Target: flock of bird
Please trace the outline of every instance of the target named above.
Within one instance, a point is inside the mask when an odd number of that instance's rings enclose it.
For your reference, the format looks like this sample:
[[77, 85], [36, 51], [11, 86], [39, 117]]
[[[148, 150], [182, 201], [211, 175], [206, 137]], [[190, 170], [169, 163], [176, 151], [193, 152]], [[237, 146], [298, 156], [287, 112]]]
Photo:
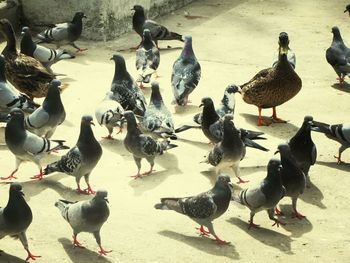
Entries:
[[[241, 85], [228, 85], [219, 104], [215, 107], [212, 98], [204, 97], [201, 102], [202, 112], [193, 116], [193, 123], [175, 128], [171, 113], [163, 101], [158, 82], [150, 80], [156, 78], [160, 61], [159, 40], [178, 40], [184, 42], [183, 50], [173, 65], [171, 84], [174, 98], [173, 103], [185, 107], [190, 102], [189, 95], [196, 89], [201, 77], [201, 66], [194, 53], [191, 36], [182, 36], [147, 18], [142, 6], [134, 5], [133, 28], [142, 40], [136, 48], [136, 67], [139, 75], [136, 80], [128, 73], [124, 57], [117, 53], [111, 58], [115, 63], [115, 71], [110, 89], [96, 109], [95, 116], [99, 124], [106, 127], [108, 134], [104, 139], [113, 139], [114, 128], [118, 128], [120, 134], [126, 122], [127, 131], [124, 141], [125, 148], [132, 154], [137, 168], [136, 179], [152, 174], [156, 157], [177, 146], [174, 142], [179, 133], [191, 129], [201, 129], [213, 146], [203, 161], [213, 166], [218, 176], [215, 185], [211, 190], [192, 197], [176, 198], [161, 198], [155, 209], [172, 210], [187, 216], [200, 225], [198, 229], [203, 236], [212, 235], [218, 244], [228, 244], [215, 233], [212, 221], [227, 211], [231, 200], [244, 205], [250, 209], [249, 228], [258, 227], [253, 220], [257, 212], [266, 210], [270, 219], [278, 226], [286, 223], [276, 217], [282, 213], [276, 206], [285, 195], [292, 198], [292, 216], [301, 220], [305, 217], [297, 209], [297, 199], [305, 190], [310, 167], [316, 163], [317, 151], [311, 137], [311, 131], [320, 132], [341, 144], [336, 163], [342, 164], [341, 154], [350, 144], [350, 125], [331, 125], [313, 120], [312, 116], [305, 116], [301, 127], [294, 136], [276, 147], [281, 159], [272, 158], [267, 165], [267, 175], [258, 187], [235, 191], [226, 172], [231, 169], [241, 184], [246, 182], [240, 176], [239, 162], [246, 156], [246, 146], [263, 151], [269, 151], [255, 140], [264, 140], [263, 133], [236, 127], [234, 122], [235, 94], [239, 92], [245, 102], [257, 106], [259, 113], [257, 125], [268, 125], [272, 122], [279, 123], [286, 122], [277, 116], [276, 107], [293, 98], [302, 89], [302, 82], [295, 70], [297, 57], [289, 47], [289, 38], [286, 32], [280, 33], [278, 53], [272, 66], [260, 71], [249, 81]], [[29, 27], [23, 27], [19, 53], [17, 49], [16, 37], [10, 22], [5, 19], [0, 19], [0, 31], [8, 42], [0, 57], [0, 112], [8, 115], [5, 131], [5, 139], [8, 149], [15, 157], [16, 167], [8, 177], [1, 177], [1, 180], [17, 179], [16, 174], [22, 162], [29, 161], [37, 165], [40, 172], [31, 179], [41, 180], [48, 174], [59, 172], [74, 176], [76, 180], [78, 193], [95, 195], [89, 200], [77, 202], [58, 200], [55, 205], [73, 229], [73, 247], [82, 247], [76, 236], [81, 232], [89, 232], [93, 234], [99, 247], [100, 256], [110, 252], [101, 246], [100, 229], [109, 217], [107, 190], [93, 191], [89, 181], [90, 175], [102, 157], [102, 147], [92, 131], [93, 116], [82, 115], [79, 137], [75, 146], [69, 148], [63, 140], [51, 139], [57, 127], [65, 121], [66, 114], [60, 93], [69, 86], [55, 78], [61, 74], [54, 73], [50, 66], [63, 59], [74, 59], [74, 54], [59, 47], [71, 44], [78, 52], [87, 51], [74, 43], [81, 35], [83, 27], [82, 19], [86, 17], [83, 12], [77, 12], [71, 22], [51, 25], [33, 39]], [[24, 198], [21, 183], [10, 184], [8, 204], [0, 210], [0, 239], [6, 236], [18, 237], [28, 254], [26, 260], [39, 258], [30, 252], [25, 232], [32, 221], [32, 212]], [[332, 27], [333, 41], [326, 53], [327, 60], [335, 70], [341, 84], [350, 72], [350, 50], [344, 44], [337, 27]], [[41, 161], [52, 152], [70, 149], [55, 162], [42, 167]], [[142, 90], [150, 82], [152, 92], [148, 104]], [[141, 159], [147, 159], [151, 169], [141, 174]], [[271, 120], [262, 117], [261, 110], [273, 108]], [[87, 186], [86, 190], [80, 187], [80, 181], [83, 176]], [[56, 50], [39, 44], [50, 43], [56, 45]], [[33, 98], [46, 97], [41, 106]], [[350, 13], [350, 4], [345, 11]]]

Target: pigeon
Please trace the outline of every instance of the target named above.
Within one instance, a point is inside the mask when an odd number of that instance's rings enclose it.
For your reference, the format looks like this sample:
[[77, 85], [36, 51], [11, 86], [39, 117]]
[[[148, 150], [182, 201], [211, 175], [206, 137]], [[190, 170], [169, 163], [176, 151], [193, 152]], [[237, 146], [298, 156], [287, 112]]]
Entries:
[[76, 202], [72, 202], [65, 200], [60, 200], [55, 203], [55, 206], [59, 209], [61, 213], [63, 218], [68, 222], [73, 230], [73, 246], [76, 247], [84, 248], [81, 243], [77, 239], [77, 235], [82, 232], [87, 232], [93, 234], [100, 249], [98, 252], [102, 256], [104, 256], [111, 252], [104, 249], [101, 244], [100, 230], [102, 226], [107, 220], [110, 214], [108, 206], [107, 191], [103, 190], [98, 190], [95, 196], [90, 200]]
[[[216, 112], [219, 117], [223, 117], [224, 115], [229, 114], [234, 115], [235, 105], [235, 93], [240, 93], [239, 89], [236, 85], [232, 84], [233, 85], [228, 85], [225, 90], [224, 95], [218, 107], [215, 108]], [[202, 120], [202, 113], [197, 113], [193, 118], [194, 122], [198, 123], [196, 124], [201, 124]]]
[[[127, 150], [132, 153], [133, 157], [138, 169], [137, 174], [133, 176], [135, 179], [150, 175], [153, 171], [155, 157], [162, 154], [167, 150], [178, 146], [171, 144], [167, 140], [159, 142], [155, 140], [150, 136], [143, 134], [137, 126], [136, 118], [132, 111], [125, 111], [123, 115], [127, 122], [127, 132], [126, 136], [124, 140], [124, 145]], [[140, 175], [141, 163], [141, 159], [144, 158], [150, 163], [150, 170]]]
[[214, 147], [206, 157], [205, 162], [210, 164], [216, 168], [216, 173], [219, 174], [221, 173], [223, 169], [230, 168], [234, 171], [235, 175], [238, 179], [238, 183], [246, 183], [247, 181], [242, 180], [240, 176], [240, 172], [239, 167], [240, 161], [244, 158], [246, 151], [245, 145], [242, 140], [240, 130], [235, 127], [232, 121], [232, 115], [225, 115], [223, 122], [223, 137], [222, 141], [215, 145]]
[[277, 228], [280, 224], [285, 226], [285, 223], [274, 217], [274, 213], [275, 207], [278, 203], [284, 196], [286, 192], [286, 188], [282, 185], [281, 172], [282, 167], [280, 161], [276, 159], [271, 159], [268, 164], [267, 169], [267, 176], [258, 187], [254, 188], [248, 188], [241, 191], [237, 194], [234, 192], [232, 195], [232, 199], [237, 202], [247, 207], [251, 210], [250, 215], [249, 225], [248, 229], [252, 228], [256, 228], [260, 227], [253, 222], [254, 215], [259, 211], [266, 210], [270, 219], [275, 223], [271, 226], [277, 225]]
[[[296, 206], [299, 195], [303, 193], [305, 189], [306, 185], [306, 179], [305, 175], [302, 171], [297, 165], [296, 161], [291, 152], [289, 145], [285, 143], [282, 144], [278, 145], [278, 150], [276, 153], [280, 152], [281, 163], [282, 167], [281, 171], [281, 175], [282, 183], [286, 190], [285, 196], [288, 196], [292, 198], [292, 204], [293, 212], [292, 217], [298, 218], [300, 220], [306, 217], [298, 212]], [[276, 208], [277, 214], [283, 214]]]
[[[230, 176], [222, 174], [218, 176], [218, 177], [214, 187], [210, 190], [192, 197], [174, 198], [161, 198], [160, 203], [155, 205], [155, 209], [166, 210], [172, 210], [185, 215], [200, 225], [199, 231], [201, 235], [206, 236], [212, 235], [215, 237], [215, 241], [220, 244], [228, 244], [231, 242], [227, 242], [219, 238], [215, 232], [212, 221], [225, 213], [229, 206], [231, 198], [231, 187]], [[204, 227], [208, 228], [207, 232]]]
[[350, 73], [350, 50], [344, 43], [340, 33], [339, 28], [335, 26], [332, 29], [333, 36], [333, 40], [331, 45], [326, 51], [326, 57], [327, 61], [333, 68], [338, 76], [337, 80], [338, 80], [341, 85], [344, 81], [345, 76], [349, 75]]
[[8, 114], [12, 108], [17, 108], [21, 109], [27, 113], [31, 113], [40, 106], [37, 104], [27, 96], [18, 92], [18, 90], [14, 88], [12, 84], [8, 82], [5, 74], [5, 59], [3, 55], [0, 55], [0, 112], [4, 114]]
[[[79, 137], [77, 142], [75, 146], [66, 154], [62, 156], [60, 160], [50, 164], [44, 169], [44, 174], [47, 175], [54, 172], [61, 172], [75, 177], [77, 185], [77, 192], [84, 194], [95, 194], [95, 191], [93, 191], [89, 183], [89, 178], [92, 171], [95, 167], [99, 161], [102, 155], [102, 148], [98, 141], [95, 138], [92, 130], [90, 125], [94, 125], [92, 117], [89, 115], [84, 115], [81, 120], [81, 124]], [[84, 191], [80, 187], [80, 181], [83, 176], [88, 187]]]
[[[295, 70], [296, 64], [296, 57], [294, 52], [289, 47], [289, 38], [287, 33], [285, 32], [281, 32], [279, 35], [279, 46], [284, 47], [282, 48], [288, 49], [287, 58], [288, 61]], [[278, 62], [279, 56], [278, 52], [277, 52], [274, 57], [273, 65], [271, 66], [275, 67], [276, 66]]]
[[159, 88], [158, 82], [152, 82], [151, 85], [152, 91], [151, 95], [150, 102], [146, 110], [145, 114], [141, 123], [142, 131], [145, 130], [146, 133], [150, 133], [160, 137], [165, 138], [178, 139], [174, 131], [174, 126], [171, 113], [164, 104]]
[[6, 236], [10, 236], [20, 240], [24, 248], [27, 252], [27, 257], [25, 261], [27, 261], [30, 259], [35, 260], [42, 256], [37, 256], [32, 254], [29, 249], [26, 234], [26, 230], [30, 225], [33, 219], [32, 212], [29, 206], [24, 198], [24, 194], [22, 191], [22, 185], [15, 182], [11, 184], [9, 190], [9, 199], [7, 204], [4, 208], [0, 208], [0, 240]]
[[312, 140], [311, 135], [311, 128], [313, 121], [313, 116], [305, 116], [303, 123], [301, 127], [294, 136], [290, 139], [288, 143], [290, 147], [291, 151], [293, 155], [296, 160], [298, 166], [304, 173], [307, 177], [311, 165], [315, 165], [317, 155], [317, 151], [316, 146]]
[[319, 132], [325, 134], [328, 138], [336, 141], [340, 143], [341, 145], [338, 152], [338, 156], [334, 156], [337, 160], [337, 164], [342, 164], [346, 163], [341, 160], [341, 155], [343, 151], [350, 147], [350, 124], [338, 124], [332, 125], [320, 122], [314, 121], [312, 123], [311, 130], [317, 132]]
[[25, 118], [25, 128], [31, 132], [39, 136], [43, 136], [46, 138], [51, 138], [55, 131], [58, 125], [62, 124], [66, 117], [66, 113], [63, 105], [61, 99], [60, 92], [60, 88], [61, 82], [55, 79], [51, 83], [49, 87], [48, 92], [44, 101], [42, 105], [31, 114]]
[[180, 34], [173, 32], [169, 31], [165, 26], [160, 25], [156, 22], [152, 20], [146, 18], [145, 14], [144, 9], [142, 6], [138, 5], [134, 5], [132, 9], [130, 9], [135, 11], [132, 20], [133, 28], [138, 35], [142, 38], [143, 36], [143, 32], [146, 28], [150, 31], [152, 38], [158, 46], [158, 40], [178, 40], [183, 42], [182, 34], [181, 36]]
[[87, 48], [80, 48], [74, 43], [80, 36], [82, 32], [83, 26], [82, 19], [88, 17], [82, 12], [76, 12], [71, 22], [67, 22], [63, 23], [47, 25], [49, 28], [38, 34], [37, 37], [40, 40], [36, 43], [52, 43], [56, 44], [57, 48], [64, 45], [70, 45], [76, 48], [77, 52], [87, 51]]
[[143, 39], [139, 47], [136, 52], [136, 67], [139, 73], [139, 77], [136, 82], [141, 82], [140, 88], [143, 88], [143, 83], [149, 83], [151, 77], [154, 72], [155, 74], [158, 67], [159, 67], [160, 59], [160, 54], [158, 49], [156, 45], [153, 41], [149, 30], [145, 29], [143, 33]]
[[146, 108], [146, 101], [144, 96], [142, 92], [134, 80], [128, 72], [126, 68], [125, 60], [123, 56], [119, 54], [116, 54], [110, 59], [115, 61], [115, 71], [111, 87], [111, 91], [113, 92], [116, 99], [122, 106], [124, 110], [131, 110], [137, 115], [143, 116], [145, 112]]
[[20, 48], [21, 48], [20, 52], [28, 56], [30, 56], [36, 59], [42, 63], [44, 67], [49, 71], [47, 72], [53, 73], [51, 66], [57, 62], [64, 59], [71, 59], [76, 57], [64, 50], [48, 48], [37, 44], [33, 41], [30, 29], [27, 27], [22, 27], [22, 34], [23, 36], [20, 44]]
[[349, 17], [350, 15], [350, 4], [348, 5], [347, 5], [344, 11], [344, 13], [349, 12]]
[[173, 69], [171, 77], [171, 83], [174, 96], [174, 103], [181, 106], [185, 106], [189, 102], [188, 97], [194, 90], [197, 86], [201, 77], [201, 69], [200, 65], [195, 56], [192, 47], [192, 36], [185, 36], [185, 42], [184, 47], [180, 56], [173, 64]]
[[114, 127], [120, 126], [119, 127], [120, 129], [118, 133], [122, 133], [122, 123], [121, 119], [124, 112], [123, 107], [117, 102], [113, 93], [114, 92], [108, 91], [105, 97], [97, 107], [95, 111], [95, 116], [99, 124], [106, 127], [109, 133], [108, 136], [102, 138], [109, 139], [113, 139], [112, 134]]
[[45, 138], [39, 136], [26, 130], [24, 126], [24, 113], [19, 109], [16, 108], [10, 111], [11, 118], [7, 124], [5, 131], [5, 141], [7, 146], [11, 152], [15, 155], [16, 159], [16, 166], [14, 171], [7, 177], [1, 177], [2, 180], [16, 179], [17, 178], [13, 175], [17, 172], [20, 165], [23, 161], [29, 161], [33, 162], [39, 167], [40, 173], [30, 178], [41, 180], [43, 177], [41, 162], [41, 158], [42, 159], [53, 151], [61, 150], [65, 149], [69, 149], [69, 147], [64, 145], [65, 141], [61, 140], [49, 140]]

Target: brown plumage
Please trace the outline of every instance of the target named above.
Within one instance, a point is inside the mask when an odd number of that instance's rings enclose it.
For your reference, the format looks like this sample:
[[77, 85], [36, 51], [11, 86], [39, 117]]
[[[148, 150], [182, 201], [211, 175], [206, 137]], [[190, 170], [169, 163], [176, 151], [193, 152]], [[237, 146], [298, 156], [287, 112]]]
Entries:
[[241, 86], [241, 90], [242, 98], [246, 103], [256, 105], [259, 109], [258, 125], [268, 125], [269, 123], [262, 119], [261, 114], [261, 109], [269, 108], [273, 108], [272, 122], [285, 122], [277, 117], [275, 107], [276, 107], [286, 102], [295, 96], [300, 90], [302, 86], [302, 81], [288, 61], [287, 56], [288, 49], [280, 47], [279, 59], [277, 63], [274, 67], [262, 70], [258, 73], [248, 82], [242, 85]]
[[6, 19], [0, 19], [0, 31], [4, 36], [7, 42], [7, 44], [2, 53], [4, 55], [6, 62], [5, 69], [5, 73], [8, 80], [20, 91], [26, 94], [31, 98], [36, 97], [36, 98], [45, 97], [50, 83], [55, 77], [54, 75], [50, 73], [44, 68], [40, 62], [33, 58], [23, 54], [17, 52], [16, 45], [16, 40], [15, 36], [14, 31], [10, 22]]

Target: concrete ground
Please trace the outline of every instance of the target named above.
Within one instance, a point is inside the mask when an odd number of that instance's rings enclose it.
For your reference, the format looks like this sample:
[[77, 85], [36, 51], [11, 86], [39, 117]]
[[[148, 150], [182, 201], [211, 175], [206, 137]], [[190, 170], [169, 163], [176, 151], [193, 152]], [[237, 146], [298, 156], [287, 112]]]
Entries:
[[[290, 218], [291, 201], [287, 198], [281, 201], [281, 206], [286, 215], [284, 219], [288, 224], [284, 227], [274, 228], [264, 211], [256, 215], [255, 222], [261, 225], [261, 229], [248, 230], [249, 210], [233, 202], [223, 216], [214, 221], [215, 230], [220, 237], [231, 242], [230, 246], [221, 246], [197, 234], [194, 221], [174, 212], [154, 210], [153, 206], [163, 196], [186, 196], [199, 193], [211, 188], [215, 180], [214, 172], [209, 165], [200, 162], [211, 147], [200, 130], [179, 134], [178, 147], [156, 159], [155, 173], [147, 178], [136, 180], [130, 178], [137, 170], [131, 155], [125, 149], [122, 141], [125, 134], [115, 135], [116, 141], [107, 141], [100, 138], [108, 131], [97, 125], [93, 130], [103, 146], [104, 153], [90, 180], [93, 188], [106, 188], [109, 193], [111, 215], [101, 232], [104, 248], [114, 250], [106, 257], [98, 257], [96, 244], [92, 235], [83, 233], [79, 236], [86, 249], [73, 249], [71, 243], [72, 231], [53, 204], [58, 199], [81, 200], [89, 198], [75, 193], [75, 178], [62, 174], [53, 174], [39, 182], [28, 179], [37, 172], [35, 164], [29, 163], [23, 164], [18, 174], [19, 181], [23, 183], [26, 198], [33, 211], [34, 219], [27, 232], [31, 251], [42, 256], [38, 262], [198, 262], [228, 262], [234, 260], [245, 262], [330, 262], [350, 262], [350, 231], [348, 225], [350, 199], [348, 192], [350, 184], [349, 165], [336, 165], [333, 155], [337, 154], [339, 145], [320, 134], [312, 134], [318, 150], [317, 164], [310, 169], [311, 188], [307, 189], [299, 201], [298, 209], [308, 217], [301, 221]], [[290, 121], [286, 124], [274, 124], [268, 127], [256, 127], [257, 110], [255, 106], [245, 104], [240, 97], [236, 97], [235, 123], [241, 127], [265, 132], [267, 140], [261, 143], [270, 149], [269, 153], [248, 149], [245, 159], [241, 163], [241, 174], [251, 182], [241, 187], [249, 187], [258, 184], [266, 175], [266, 164], [272, 157], [278, 143], [285, 141], [295, 134], [305, 115], [312, 115], [317, 120], [332, 123], [348, 123], [350, 84], [340, 88], [336, 83], [334, 70], [325, 61], [325, 51], [332, 41], [331, 26], [338, 25], [345, 41], [350, 41], [350, 18], [343, 12], [346, 2], [337, 0], [304, 1], [268, 0], [233, 1], [229, 0], [218, 1], [202, 0], [194, 3], [168, 16], [157, 20], [177, 32], [192, 35], [194, 50], [202, 66], [202, 79], [191, 97], [193, 104], [184, 108], [177, 108], [170, 104], [172, 97], [170, 78], [173, 62], [179, 55], [182, 44], [178, 42], [161, 42], [160, 87], [165, 101], [173, 113], [176, 126], [191, 121], [193, 114], [199, 111], [200, 98], [210, 95], [217, 103], [221, 98], [225, 87], [231, 83], [241, 84], [248, 80], [258, 71], [271, 65], [280, 32], [287, 31], [290, 37], [290, 45], [297, 55], [296, 70], [303, 82], [302, 90], [295, 98], [278, 108], [279, 116]], [[80, 46], [90, 48], [87, 52], [78, 55], [75, 60], [61, 62], [52, 68], [57, 72], [68, 74], [62, 81], [70, 83], [70, 87], [62, 94], [67, 113], [67, 119], [56, 131], [54, 138], [67, 140], [67, 144], [73, 146], [78, 138], [80, 117], [86, 113], [94, 114], [94, 109], [110, 86], [115, 66], [109, 59], [117, 50], [124, 49], [122, 53], [126, 58], [129, 72], [136, 77], [135, 53], [125, 49], [138, 43], [139, 39], [135, 33], [130, 33], [117, 40], [109, 42], [78, 42]], [[1, 262], [21, 262], [26, 254], [20, 242], [7, 237], [0, 241], [0, 248], [5, 251], [0, 258]], [[14, 156], [2, 145], [0, 153], [1, 176], [9, 175], [14, 166]], [[5, 207], [8, 197], [8, 184], [2, 183], [0, 187], [0, 204]], [[55, 154], [45, 160], [45, 164], [55, 160], [59, 157]], [[184, 18], [184, 11], [191, 13], [193, 19]], [[350, 162], [349, 152], [345, 152], [343, 160]], [[145, 88], [147, 100], [150, 95], [150, 88]], [[143, 170], [148, 169], [148, 164], [143, 161]], [[265, 110], [264, 114], [269, 117], [271, 110]], [[170, 44], [173, 49], [165, 49]]]

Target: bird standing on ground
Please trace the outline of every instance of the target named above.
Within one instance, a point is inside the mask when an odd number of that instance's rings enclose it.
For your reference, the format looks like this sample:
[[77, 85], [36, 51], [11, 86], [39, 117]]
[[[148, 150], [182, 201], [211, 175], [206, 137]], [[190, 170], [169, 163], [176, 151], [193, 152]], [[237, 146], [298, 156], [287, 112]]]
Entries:
[[37, 43], [51, 43], [55, 44], [57, 48], [64, 45], [70, 45], [76, 48], [77, 52], [87, 51], [87, 48], [80, 48], [74, 43], [81, 35], [83, 28], [82, 18], [87, 18], [83, 12], [76, 12], [71, 22], [67, 22], [63, 23], [47, 25], [49, 28], [38, 34], [37, 37], [40, 41]]
[[42, 167], [41, 164], [41, 160], [51, 152], [57, 150], [65, 149], [69, 149], [69, 147], [65, 146], [63, 140], [49, 140], [45, 138], [37, 136], [37, 135], [26, 130], [24, 126], [24, 116], [23, 112], [19, 109], [14, 109], [10, 111], [11, 117], [5, 129], [5, 141], [7, 146], [11, 152], [15, 155], [16, 161], [16, 167], [9, 177], [1, 177], [2, 180], [15, 179], [17, 178], [13, 175], [17, 172], [20, 165], [23, 161], [30, 161], [35, 163], [38, 167], [41, 172], [37, 175], [30, 178], [35, 179], [41, 180], [43, 177]]
[[[92, 117], [89, 115], [84, 115], [81, 120], [80, 132], [78, 140], [75, 146], [66, 154], [62, 156], [60, 160], [48, 165], [44, 170], [44, 174], [47, 175], [53, 172], [61, 172], [75, 177], [77, 185], [77, 192], [84, 194], [93, 194], [95, 193], [92, 189], [89, 182], [89, 178], [92, 171], [95, 167], [99, 161], [102, 155], [102, 148], [98, 141], [95, 138], [92, 130], [90, 125], [94, 125], [92, 121]], [[88, 187], [84, 191], [80, 187], [80, 181], [83, 176]]]
[[[287, 33], [285, 32], [281, 32], [279, 36], [279, 45], [287, 49], [288, 49], [287, 58], [288, 61], [295, 70], [296, 64], [296, 58], [295, 54], [291, 48], [290, 50], [289, 43], [289, 37]], [[273, 67], [277, 64], [279, 56], [279, 49], [278, 51], [274, 58]]]
[[139, 75], [137, 82], [141, 82], [140, 88], [143, 88], [143, 83], [149, 83], [151, 78], [152, 74], [156, 73], [158, 67], [160, 62], [160, 54], [158, 49], [155, 43], [153, 42], [151, 34], [149, 30], [145, 29], [143, 33], [143, 38], [141, 43], [139, 47], [136, 52], [136, 67], [138, 71]]
[[77, 202], [72, 202], [64, 200], [60, 200], [55, 203], [55, 206], [59, 209], [61, 213], [63, 218], [68, 222], [73, 230], [73, 247], [85, 248], [81, 244], [77, 239], [77, 235], [82, 232], [87, 232], [93, 234], [100, 249], [99, 254], [104, 256], [111, 252], [104, 249], [101, 244], [100, 230], [103, 225], [107, 220], [110, 214], [108, 206], [107, 191], [103, 190], [98, 190], [95, 196], [90, 200], [83, 201]]
[[28, 116], [25, 119], [25, 126], [27, 130], [39, 136], [43, 136], [46, 138], [51, 138], [55, 131], [57, 127], [65, 121], [66, 113], [63, 104], [61, 100], [60, 92], [60, 88], [61, 82], [55, 79], [51, 83], [48, 90], [46, 97], [41, 106]]
[[349, 12], [349, 17], [350, 15], [350, 4], [346, 6], [344, 12], [344, 13]]
[[179, 58], [174, 62], [173, 67], [171, 78], [171, 83], [174, 96], [174, 103], [181, 106], [186, 106], [189, 101], [188, 97], [194, 90], [197, 86], [201, 77], [201, 68], [199, 63], [193, 51], [192, 44], [192, 36], [185, 36], [185, 43], [183, 49]]
[[[123, 115], [127, 122], [127, 132], [126, 136], [124, 140], [124, 145], [127, 150], [132, 153], [133, 157], [138, 169], [137, 174], [133, 176], [135, 179], [150, 175], [153, 171], [155, 156], [163, 154], [164, 151], [178, 146], [171, 144], [167, 140], [159, 142], [155, 140], [150, 136], [141, 133], [141, 132], [137, 125], [135, 116], [132, 111], [126, 111]], [[140, 175], [141, 163], [142, 158], [145, 158], [150, 164], [150, 170]]]
[[287, 122], [277, 117], [276, 111], [276, 107], [292, 99], [300, 90], [302, 86], [302, 81], [291, 65], [287, 60], [288, 48], [279, 43], [279, 56], [277, 64], [273, 67], [266, 69], [264, 69], [259, 72], [249, 81], [241, 86], [241, 92], [243, 100], [247, 103], [257, 106], [259, 113], [257, 125], [270, 125], [269, 121], [264, 120], [261, 114], [262, 109], [273, 108], [272, 122], [279, 123], [284, 123]]
[[23, 196], [22, 187], [19, 183], [11, 183], [9, 190], [9, 197], [7, 205], [3, 208], [0, 208], [0, 240], [6, 236], [10, 236], [14, 238], [19, 238], [24, 248], [27, 252], [27, 257], [25, 261], [27, 261], [30, 259], [35, 260], [42, 256], [37, 256], [32, 254], [29, 249], [26, 234], [26, 230], [30, 225], [32, 221], [33, 217], [32, 212], [29, 206], [25, 200]]
[[[214, 187], [208, 191], [192, 197], [176, 198], [161, 198], [161, 202], [155, 205], [155, 209], [166, 210], [173, 210], [188, 217], [200, 225], [199, 231], [201, 235], [206, 236], [212, 235], [215, 237], [215, 241], [220, 244], [228, 244], [231, 242], [227, 242], [219, 238], [215, 233], [212, 221], [224, 214], [228, 208], [231, 198], [231, 194], [230, 177], [227, 175], [219, 175]], [[205, 227], [209, 230], [207, 231], [203, 228]]]

